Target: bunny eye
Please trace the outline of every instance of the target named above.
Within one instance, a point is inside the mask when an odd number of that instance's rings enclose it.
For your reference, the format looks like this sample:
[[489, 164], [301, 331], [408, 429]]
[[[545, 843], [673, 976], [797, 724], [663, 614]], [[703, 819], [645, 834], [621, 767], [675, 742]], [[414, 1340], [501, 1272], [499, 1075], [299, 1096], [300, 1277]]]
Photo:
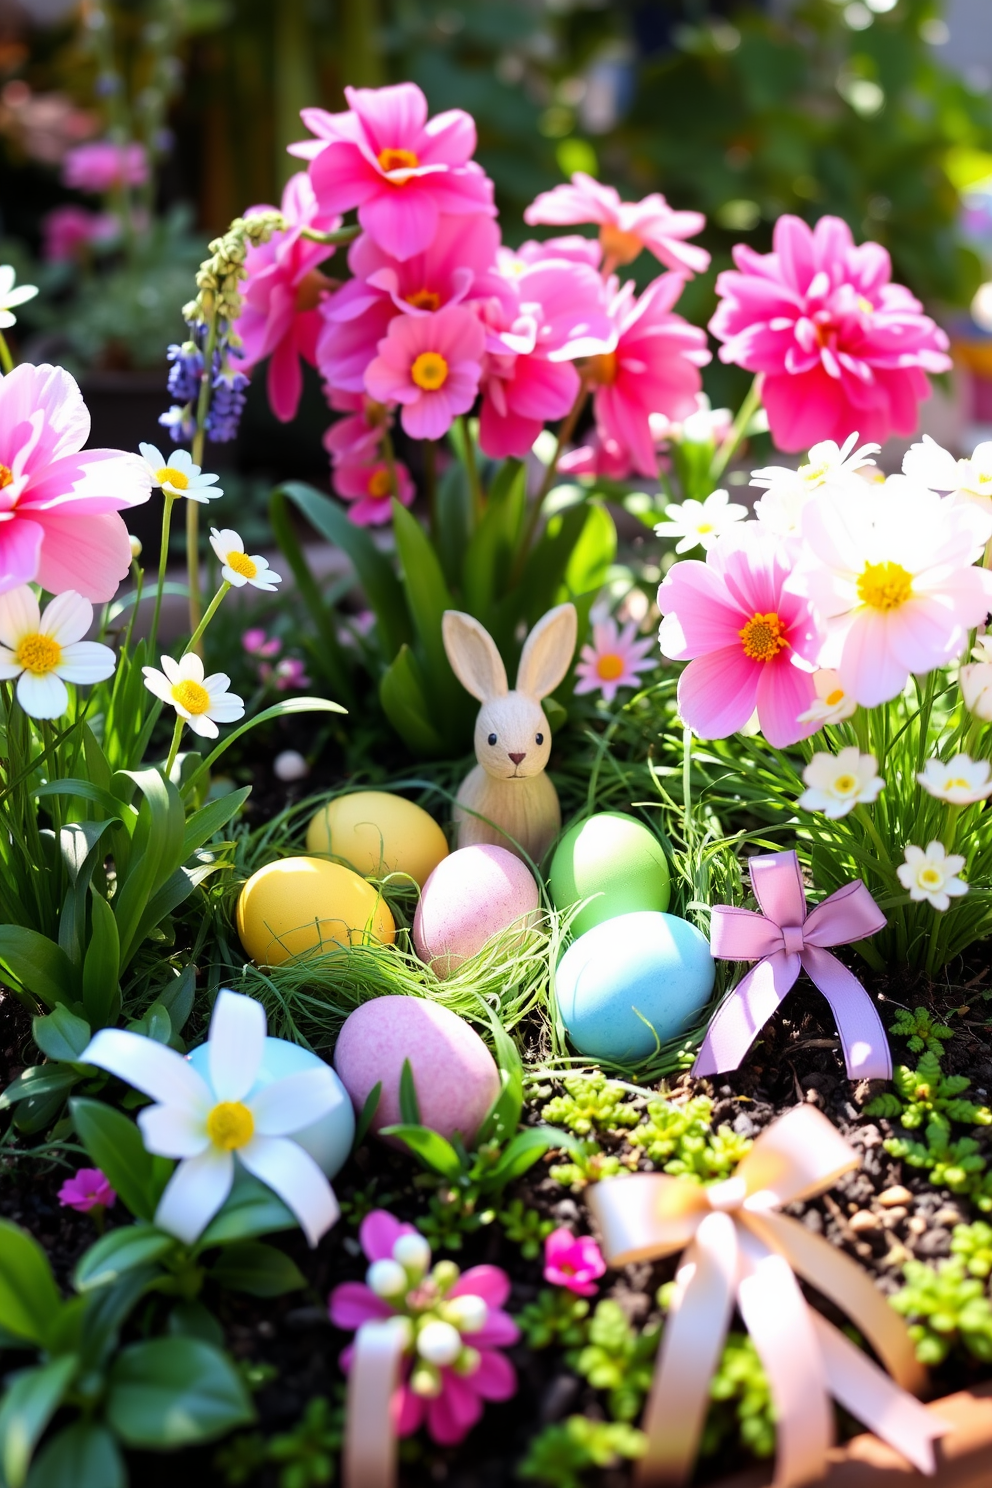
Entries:
[[535, 737], [535, 742], [538, 746], [542, 745], [544, 741], [544, 737], [543, 733], [538, 733]]
[[496, 745], [497, 741], [497, 733], [490, 733], [488, 737], [488, 744], [492, 746]]

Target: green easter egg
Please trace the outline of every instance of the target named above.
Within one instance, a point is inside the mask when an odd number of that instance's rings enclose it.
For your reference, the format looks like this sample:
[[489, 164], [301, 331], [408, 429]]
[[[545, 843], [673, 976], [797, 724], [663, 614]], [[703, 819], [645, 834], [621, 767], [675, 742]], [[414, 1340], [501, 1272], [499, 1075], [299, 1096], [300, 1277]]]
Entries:
[[554, 853], [550, 874], [550, 893], [556, 908], [562, 911], [583, 900], [596, 896], [571, 922], [571, 933], [575, 938], [608, 919], [639, 911], [667, 911], [670, 899], [670, 872], [662, 844], [640, 820], [622, 812], [603, 812], [574, 824], [563, 836]]

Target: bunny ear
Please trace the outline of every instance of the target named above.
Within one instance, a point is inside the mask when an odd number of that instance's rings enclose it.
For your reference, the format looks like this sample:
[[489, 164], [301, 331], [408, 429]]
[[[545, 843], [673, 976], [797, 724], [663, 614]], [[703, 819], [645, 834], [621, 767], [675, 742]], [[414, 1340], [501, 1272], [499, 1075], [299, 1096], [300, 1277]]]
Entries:
[[577, 615], [574, 605], [566, 603], [554, 608], [545, 614], [532, 629], [524, 645], [517, 674], [517, 690], [540, 699], [550, 694], [564, 678], [570, 665], [577, 640]]
[[442, 632], [445, 649], [453, 671], [467, 691], [482, 703], [508, 693], [508, 686], [505, 668], [496, 645], [487, 631], [473, 616], [454, 610], [446, 610], [442, 619]]

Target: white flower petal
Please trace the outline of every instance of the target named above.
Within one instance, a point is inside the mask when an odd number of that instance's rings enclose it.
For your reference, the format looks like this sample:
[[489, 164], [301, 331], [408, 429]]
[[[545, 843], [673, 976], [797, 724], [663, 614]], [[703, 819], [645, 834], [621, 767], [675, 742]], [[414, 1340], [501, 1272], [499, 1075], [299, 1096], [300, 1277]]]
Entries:
[[321, 1237], [338, 1219], [340, 1212], [336, 1198], [326, 1178], [312, 1157], [297, 1144], [287, 1138], [258, 1135], [239, 1151], [239, 1157], [244, 1166], [277, 1194], [295, 1215], [312, 1248]]
[[57, 595], [47, 606], [38, 628], [40, 633], [50, 637], [63, 647], [80, 641], [92, 624], [94, 606], [79, 594], [70, 590]]
[[217, 697], [212, 698], [208, 716], [217, 722], [226, 723], [239, 720], [244, 716], [245, 708], [243, 700], [235, 694], [225, 693]]
[[206, 1129], [206, 1115], [184, 1106], [159, 1104], [140, 1111], [137, 1118], [146, 1150], [154, 1154], [176, 1159], [184, 1159], [198, 1155], [211, 1144]]
[[162, 1196], [155, 1214], [155, 1223], [160, 1228], [189, 1244], [194, 1243], [226, 1200], [233, 1182], [234, 1162], [232, 1154], [211, 1144], [199, 1155], [182, 1161], [173, 1174]]
[[26, 635], [37, 633], [40, 623], [40, 609], [34, 592], [25, 584], [0, 595], [0, 642], [15, 651]]
[[138, 447], [141, 455], [156, 476], [158, 471], [166, 466], [168, 462], [157, 447], [147, 443], [141, 442]]
[[263, 1007], [256, 999], [224, 989], [217, 996], [210, 1024], [208, 1047], [210, 1080], [217, 1102], [241, 1101], [254, 1083], [263, 1057], [266, 1032], [266, 1017]]
[[96, 642], [79, 641], [64, 647], [56, 671], [63, 680], [75, 683], [94, 683], [110, 677], [115, 670], [116, 656], [111, 648]]
[[171, 691], [172, 685], [167, 677], [161, 672], [149, 666], [142, 668], [146, 688], [155, 696], [167, 702], [172, 702]]
[[225, 562], [221, 570], [223, 579], [234, 587], [243, 587], [249, 582], [245, 575], [239, 573], [233, 569]]
[[62, 717], [66, 712], [70, 703], [65, 683], [54, 673], [37, 675], [23, 670], [18, 681], [16, 691], [17, 699], [25, 713], [32, 717], [40, 719], [52, 719]]
[[180, 1054], [164, 1045], [142, 1035], [119, 1029], [105, 1029], [98, 1032], [80, 1056], [80, 1062], [95, 1065], [110, 1072], [158, 1102], [172, 1107], [181, 1106], [205, 1117], [211, 1105], [210, 1092], [204, 1080]]
[[185, 710], [177, 708], [178, 712], [185, 718], [187, 725], [191, 731], [204, 738], [215, 739], [219, 736], [219, 730], [216, 724], [205, 714], [196, 716], [187, 714]]
[[[188, 652], [183, 655], [178, 664], [173, 663], [176, 671], [172, 681], [192, 680], [204, 685], [204, 670], [201, 658], [194, 652]], [[168, 673], [170, 668], [166, 666], [167, 657], [162, 658], [163, 667]]]
[[265, 1087], [248, 1102], [254, 1118], [256, 1131], [263, 1136], [287, 1136], [312, 1124], [347, 1099], [329, 1067], [319, 1068], [315, 1067], [276, 1081]]

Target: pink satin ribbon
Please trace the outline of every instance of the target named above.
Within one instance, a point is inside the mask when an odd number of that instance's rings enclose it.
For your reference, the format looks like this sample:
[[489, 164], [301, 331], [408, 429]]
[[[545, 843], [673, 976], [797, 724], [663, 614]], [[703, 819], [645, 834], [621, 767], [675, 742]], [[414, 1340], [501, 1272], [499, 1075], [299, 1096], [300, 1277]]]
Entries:
[[892, 1078], [892, 1061], [887, 1039], [876, 1009], [860, 981], [826, 947], [852, 943], [880, 931], [887, 921], [860, 879], [840, 888], [808, 913], [797, 854], [791, 851], [752, 857], [750, 861], [751, 882], [761, 913], [724, 905], [713, 906], [711, 921], [711, 951], [717, 959], [759, 961], [720, 1005], [711, 1020], [691, 1074], [696, 1078], [738, 1068], [759, 1033], [805, 970], [831, 1007], [842, 1044], [849, 1079]]
[[343, 1488], [395, 1488], [397, 1476], [396, 1392], [400, 1382], [402, 1361], [410, 1330], [396, 1324], [406, 1320], [385, 1319], [366, 1322], [359, 1329], [355, 1337], [347, 1387], [345, 1439], [343, 1453]]
[[[649, 1442], [634, 1479], [642, 1488], [684, 1484], [691, 1476], [709, 1404], [709, 1385], [718, 1365], [736, 1304], [768, 1377], [776, 1414], [777, 1456], [773, 1488], [794, 1488], [822, 1477], [834, 1432], [831, 1395], [926, 1475], [935, 1472], [933, 1440], [952, 1428], [912, 1398], [926, 1381], [906, 1327], [856, 1262], [796, 1221], [774, 1210], [826, 1190], [860, 1159], [817, 1109], [802, 1105], [788, 1112], [759, 1136], [730, 1179], [706, 1188], [686, 1178], [646, 1173], [601, 1180], [587, 1198], [602, 1232], [604, 1256], [613, 1267], [684, 1251], [674, 1300], [665, 1326], [643, 1424]], [[805, 1302], [795, 1272], [848, 1313], [891, 1374], [892, 1379]]]

